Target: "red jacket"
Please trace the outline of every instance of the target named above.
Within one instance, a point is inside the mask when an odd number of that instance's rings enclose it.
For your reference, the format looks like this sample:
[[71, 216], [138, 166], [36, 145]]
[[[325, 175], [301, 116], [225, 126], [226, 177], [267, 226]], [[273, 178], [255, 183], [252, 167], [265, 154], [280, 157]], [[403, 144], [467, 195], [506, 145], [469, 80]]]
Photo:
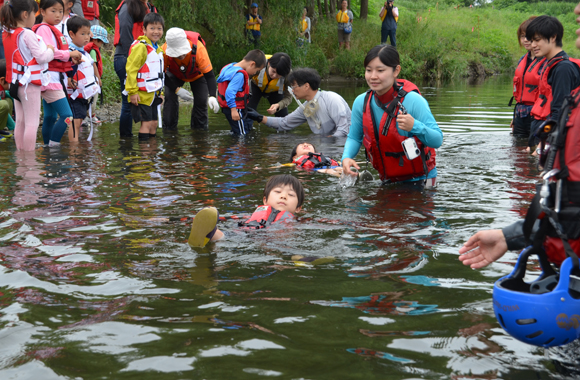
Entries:
[[[64, 50], [68, 51], [69, 47], [68, 43], [66, 39], [63, 35], [60, 30], [54, 26], [43, 22], [43, 23], [35, 25], [31, 28], [35, 33], [40, 26], [48, 26], [54, 34], [57, 45], [55, 48], [58, 50]], [[56, 72], [62, 72], [64, 73], [72, 70], [72, 63], [70, 60], [66, 61], [62, 61], [55, 59], [49, 62], [49, 71]]]
[[538, 95], [538, 89], [540, 82], [541, 71], [544, 66], [545, 58], [535, 58], [526, 69], [527, 57], [527, 53], [520, 61], [514, 75], [513, 82], [513, 92], [514, 98], [518, 104], [533, 105]]
[[205, 41], [201, 37], [199, 33], [190, 31], [185, 31], [187, 38], [192, 44], [192, 49], [190, 53], [190, 60], [187, 67], [179, 66], [178, 65], [174, 58], [167, 56], [169, 63], [168, 71], [181, 80], [186, 81], [196, 77], [201, 74], [196, 64], [196, 59], [197, 45], [199, 40], [205, 47]]
[[[115, 18], [115, 28], [114, 43], [113, 41], [114, 46], [118, 46], [120, 39], [120, 28], [118, 14], [121, 8], [124, 4], [126, 0], [122, 0], [118, 7], [116, 8], [115, 13], [116, 11]], [[137, 40], [139, 36], [143, 35], [143, 22], [142, 21], [133, 24], [132, 35], [133, 33], [133, 40]], [[148, 13], [152, 12], [158, 13], [155, 6], [151, 5], [151, 11], [148, 7]]]
[[295, 165], [296, 163], [296, 167], [307, 169], [314, 169], [331, 166], [339, 166], [340, 164], [335, 160], [331, 158], [325, 156], [319, 153], [314, 153], [310, 152], [307, 154], [301, 156], [292, 161]]
[[[245, 109], [247, 104], [248, 99], [250, 94], [249, 87], [248, 83], [249, 79], [248, 73], [243, 69], [240, 66], [237, 71], [242, 73], [244, 77], [244, 85], [241, 91], [237, 91], [235, 100], [236, 104], [236, 108], [241, 109]], [[218, 84], [218, 101], [219, 105], [223, 108], [227, 108], [229, 107], [226, 100], [225, 93], [229, 85], [230, 81], [224, 81], [219, 83]], [[227, 67], [231, 65], [223, 66], [222, 71]]]
[[[396, 116], [399, 111], [399, 103], [402, 103], [406, 94], [411, 91], [420, 92], [416, 85], [406, 80], [397, 80], [397, 89], [398, 93], [394, 100], [386, 106], [387, 110], [392, 107], [391, 115], [384, 111], [379, 126], [376, 126], [370, 102], [374, 99], [375, 93], [369, 90], [365, 97], [363, 109], [363, 143], [373, 167], [379, 172], [381, 180], [393, 182], [407, 180], [428, 174], [436, 165], [435, 159], [436, 153], [435, 149], [426, 146], [415, 136], [417, 146], [421, 152], [420, 156], [412, 160], [408, 160], [402, 147], [402, 142], [408, 138], [399, 134], [396, 125]], [[385, 136], [385, 128], [387, 128]]]
[[93, 50], [96, 52], [96, 61], [98, 72], [100, 77], [102, 77], [103, 73], [103, 68], [102, 57], [99, 48], [92, 42], [91, 42], [84, 46], [84, 50], [89, 53]]
[[292, 214], [286, 211], [282, 211], [276, 210], [269, 206], [264, 205], [257, 208], [255, 212], [251, 216], [248, 220], [239, 223], [239, 226], [254, 229], [260, 229], [265, 228], [271, 224], [275, 222], [283, 221], [295, 218]]

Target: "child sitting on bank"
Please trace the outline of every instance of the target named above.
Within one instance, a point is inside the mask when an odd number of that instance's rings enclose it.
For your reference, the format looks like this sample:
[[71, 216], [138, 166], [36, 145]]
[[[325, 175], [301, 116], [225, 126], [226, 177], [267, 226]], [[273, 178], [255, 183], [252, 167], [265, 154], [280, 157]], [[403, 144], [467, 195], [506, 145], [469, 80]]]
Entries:
[[246, 110], [250, 92], [248, 82], [249, 78], [254, 76], [265, 67], [267, 61], [265, 55], [261, 50], [256, 49], [247, 53], [243, 60], [239, 62], [229, 64], [223, 67], [217, 80], [218, 88], [218, 102], [231, 127], [231, 130], [234, 135], [244, 135], [250, 132], [252, 128], [251, 124], [246, 121]]
[[6, 60], [2, 59], [0, 61], [0, 86], [2, 87], [0, 90], [0, 142], [7, 138], [12, 136], [11, 130], [12, 132], [15, 128], [15, 123], [12, 117], [14, 102], [9, 92], [10, 83], [6, 81]]
[[[84, 50], [90, 54], [91, 59], [96, 63], [98, 74], [99, 79], [99, 83], [102, 85], [101, 79], [103, 75], [103, 66], [102, 57], [100, 51], [103, 45], [109, 43], [108, 38], [108, 33], [106, 29], [98, 25], [93, 25], [90, 30], [93, 36], [88, 44], [84, 46]], [[92, 118], [92, 124], [100, 124], [101, 122], [96, 115], [97, 99], [98, 99], [95, 95], [92, 102], [92, 115], [88, 116]], [[102, 94], [102, 87], [101, 92]]]
[[143, 29], [144, 35], [135, 40], [130, 48], [126, 66], [127, 75], [124, 93], [130, 98], [132, 116], [135, 123], [141, 123], [139, 131], [139, 140], [145, 140], [155, 137], [158, 124], [158, 107], [163, 102], [162, 93], [164, 85], [164, 67], [163, 50], [157, 43], [163, 37], [164, 25], [164, 18], [157, 13], [147, 13], [143, 20]]
[[81, 125], [87, 114], [87, 108], [89, 108], [89, 102], [100, 94], [100, 81], [96, 64], [84, 49], [84, 46], [90, 41], [90, 22], [84, 18], [79, 16], [68, 19], [67, 26], [70, 39], [70, 48], [80, 52], [83, 56], [83, 60], [77, 65], [73, 65], [73, 69], [69, 74], [67, 88], [67, 92], [70, 98], [70, 104], [73, 115], [73, 128], [69, 129], [69, 142], [78, 141]]
[[[249, 219], [240, 223], [240, 227], [252, 229], [259, 229], [264, 228], [275, 222], [279, 222], [295, 218], [293, 214], [300, 211], [304, 200], [304, 190], [299, 180], [291, 175], [286, 174], [273, 176], [268, 180], [263, 193], [263, 206], [258, 207]], [[188, 241], [189, 245], [193, 247], [204, 247], [208, 242], [220, 240], [224, 238], [224, 233], [216, 227], [219, 218], [219, 214], [217, 209], [213, 207], [207, 207], [198, 212], [194, 219]]]

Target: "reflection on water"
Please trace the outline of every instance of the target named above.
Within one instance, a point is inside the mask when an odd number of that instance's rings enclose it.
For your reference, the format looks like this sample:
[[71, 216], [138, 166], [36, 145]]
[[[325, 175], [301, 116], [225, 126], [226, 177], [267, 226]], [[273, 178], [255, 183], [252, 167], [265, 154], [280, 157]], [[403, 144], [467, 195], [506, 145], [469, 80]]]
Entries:
[[[327, 155], [340, 159], [345, 138], [313, 136], [307, 126], [289, 134], [279, 134], [264, 126], [246, 138], [232, 138], [222, 114], [210, 115], [211, 132], [189, 130], [188, 107], [182, 109], [180, 132], [161, 133], [147, 142], [118, 141], [116, 125], [98, 126], [92, 143], [32, 152], [14, 152], [13, 143], [4, 144], [0, 156], [0, 365], [0, 378], [69, 379], [96, 379], [253, 378], [264, 376], [287, 378], [491, 379], [508, 378], [554, 378], [558, 367], [546, 361], [543, 351], [517, 342], [503, 332], [494, 319], [490, 293], [495, 279], [510, 272], [517, 254], [511, 253], [485, 270], [473, 271], [458, 264], [457, 249], [469, 235], [482, 228], [505, 226], [522, 216], [533, 194], [537, 173], [534, 162], [508, 134], [511, 78], [495, 78], [483, 83], [467, 83], [421, 88], [446, 136], [438, 154], [439, 187], [426, 193], [408, 185], [381, 187], [378, 180], [343, 188], [338, 178], [286, 168], [270, 169], [274, 164], [287, 162], [292, 147], [307, 139]], [[306, 203], [296, 222], [286, 227], [250, 232], [237, 229], [238, 219], [251, 213], [261, 201], [263, 186], [270, 175], [289, 172], [299, 177], [306, 187]], [[220, 209], [221, 228], [229, 233], [228, 240], [196, 250], [186, 244], [192, 214], [209, 204]], [[324, 88], [340, 92], [350, 104], [366, 89], [360, 83], [323, 84]], [[291, 256], [335, 257], [320, 265], [296, 265]]]

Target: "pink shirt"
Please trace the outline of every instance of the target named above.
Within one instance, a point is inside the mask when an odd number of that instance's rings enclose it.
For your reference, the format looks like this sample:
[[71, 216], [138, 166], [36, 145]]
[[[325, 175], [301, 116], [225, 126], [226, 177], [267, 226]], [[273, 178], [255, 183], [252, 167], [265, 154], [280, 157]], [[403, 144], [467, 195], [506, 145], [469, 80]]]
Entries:
[[46, 63], [52, 61], [54, 57], [54, 52], [50, 49], [43, 49], [40, 45], [37, 37], [34, 32], [28, 29], [24, 29], [22, 33], [20, 34], [18, 43], [21, 54], [24, 60], [29, 61], [33, 58], [35, 58], [39, 64]]
[[[46, 45], [51, 45], [56, 48], [57, 44], [56, 39], [51, 29], [46, 25], [42, 25], [36, 30], [36, 34], [42, 38]], [[60, 82], [60, 74], [62, 73], [49, 71], [51, 78], [51, 83], [47, 86], [42, 86], [40, 91], [51, 90], [64, 90]], [[54, 54], [54, 58], [63, 61], [68, 61], [70, 58], [70, 52], [67, 50], [55, 50]]]

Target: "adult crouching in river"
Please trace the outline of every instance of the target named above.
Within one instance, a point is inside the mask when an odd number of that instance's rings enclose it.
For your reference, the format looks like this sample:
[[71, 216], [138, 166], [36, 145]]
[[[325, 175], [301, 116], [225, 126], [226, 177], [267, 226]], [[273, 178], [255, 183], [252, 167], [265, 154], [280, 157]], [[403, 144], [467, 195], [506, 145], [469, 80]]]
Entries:
[[[179, 114], [179, 98], [194, 102], [191, 114], [190, 128], [208, 130], [208, 105], [215, 114], [221, 110], [215, 95], [217, 90], [216, 79], [212, 69], [212, 65], [204, 42], [199, 33], [171, 27], [166, 33], [166, 42], [163, 46], [165, 66], [165, 105], [163, 111], [163, 130], [177, 130]], [[192, 93], [182, 87], [188, 82]]]
[[351, 166], [360, 169], [354, 159], [363, 144], [374, 168], [379, 172], [381, 180], [387, 183], [405, 181], [430, 188], [435, 186], [437, 174], [435, 158], [436, 154], [435, 148], [441, 147], [443, 136], [430, 110], [428, 103], [421, 95], [417, 86], [408, 81], [397, 78], [401, 69], [399, 55], [395, 47], [388, 45], [378, 45], [371, 49], [364, 60], [365, 70], [365, 78], [370, 88], [367, 92], [358, 96], [353, 105], [352, 122], [343, 153], [342, 162], [344, 173], [354, 175]]
[[[126, 69], [126, 65], [127, 59], [131, 45], [139, 36], [143, 35], [143, 20], [146, 14], [153, 12], [157, 13], [157, 9], [146, 0], [123, 0], [116, 9], [114, 45], [116, 47], [114, 58], [114, 69], [119, 78], [121, 84], [121, 88], [125, 89]], [[122, 95], [122, 101], [119, 130], [121, 138], [133, 136], [132, 131], [132, 125], [131, 104], [129, 103], [126, 95]]]
[[[319, 90], [321, 79], [316, 70], [308, 68], [294, 70], [287, 78], [290, 88], [300, 105], [295, 111], [284, 117], [265, 117], [249, 107], [246, 117], [280, 131], [286, 131], [291, 130], [305, 123], [309, 125], [313, 133], [325, 136], [347, 136], [351, 120], [351, 111], [346, 101], [339, 94], [329, 91], [323, 91]], [[303, 104], [298, 100], [306, 100]]]
[[526, 38], [526, 31], [527, 27], [536, 16], [532, 16], [521, 24], [517, 31], [518, 39], [518, 43], [527, 50], [527, 53], [521, 57], [515, 72], [513, 83], [513, 99], [510, 103], [510, 106], [515, 99], [516, 103], [512, 121], [510, 125], [514, 136], [529, 139], [531, 134], [531, 126], [533, 118], [531, 114], [532, 107], [538, 96], [538, 89], [540, 82], [540, 73], [541, 73], [546, 61], [544, 57], [540, 57], [536, 58], [531, 48], [532, 42]]

